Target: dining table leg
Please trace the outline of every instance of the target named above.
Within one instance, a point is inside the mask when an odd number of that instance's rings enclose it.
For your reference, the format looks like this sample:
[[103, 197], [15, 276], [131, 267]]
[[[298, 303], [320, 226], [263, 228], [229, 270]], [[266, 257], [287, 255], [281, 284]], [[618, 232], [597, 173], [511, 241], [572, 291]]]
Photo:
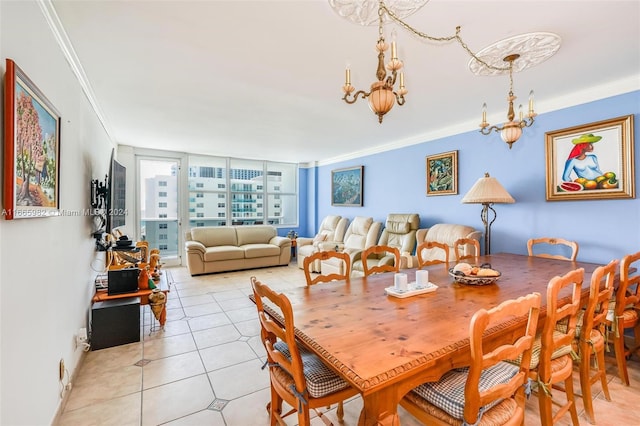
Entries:
[[358, 422], [358, 426], [399, 426], [400, 422], [397, 410], [399, 400], [396, 391], [393, 386], [368, 395], [363, 395], [363, 407]]

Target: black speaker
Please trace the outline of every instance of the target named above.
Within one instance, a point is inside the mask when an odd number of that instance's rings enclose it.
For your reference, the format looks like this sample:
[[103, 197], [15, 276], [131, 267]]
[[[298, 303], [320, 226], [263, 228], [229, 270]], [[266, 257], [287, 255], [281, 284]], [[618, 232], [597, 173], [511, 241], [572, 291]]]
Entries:
[[96, 350], [140, 341], [140, 297], [131, 297], [97, 302], [93, 304], [91, 318], [91, 344], [92, 350]]

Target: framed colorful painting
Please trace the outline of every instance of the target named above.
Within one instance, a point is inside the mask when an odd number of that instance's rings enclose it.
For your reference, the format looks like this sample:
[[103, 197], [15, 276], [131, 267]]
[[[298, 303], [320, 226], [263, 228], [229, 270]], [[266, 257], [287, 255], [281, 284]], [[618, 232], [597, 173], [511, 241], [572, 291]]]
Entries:
[[633, 119], [633, 115], [630, 115], [545, 133], [546, 153], [546, 201], [604, 199], [635, 198]]
[[458, 193], [457, 183], [458, 173], [458, 151], [452, 151], [426, 157], [426, 196], [439, 195], [450, 195]]
[[4, 119], [5, 140], [4, 145], [4, 197], [3, 216], [7, 219], [44, 217], [58, 215], [59, 203], [60, 115], [39, 89], [11, 59], [6, 59]]
[[355, 167], [332, 170], [331, 175], [331, 204], [334, 206], [363, 206], [363, 166], [357, 166]]

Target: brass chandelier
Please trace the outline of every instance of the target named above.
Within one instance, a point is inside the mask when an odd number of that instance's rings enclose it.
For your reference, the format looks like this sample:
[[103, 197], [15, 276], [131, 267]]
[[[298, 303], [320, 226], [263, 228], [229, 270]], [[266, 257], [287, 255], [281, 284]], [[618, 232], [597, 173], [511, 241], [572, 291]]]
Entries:
[[383, 14], [386, 9], [382, 1], [380, 1], [380, 6], [378, 10], [378, 29], [379, 37], [375, 47], [378, 52], [378, 64], [376, 73], [377, 79], [372, 85], [369, 92], [362, 90], [352, 93], [356, 89], [351, 85], [350, 72], [350, 68], [346, 69], [345, 83], [342, 89], [344, 93], [343, 100], [349, 104], [355, 103], [360, 95], [364, 99], [368, 98], [369, 105], [371, 109], [378, 117], [379, 123], [382, 123], [383, 117], [388, 111], [390, 111], [396, 102], [400, 105], [404, 105], [405, 101], [404, 95], [407, 93], [404, 83], [404, 75], [401, 71], [399, 74], [399, 87], [398, 92], [394, 91], [394, 86], [398, 75], [398, 71], [402, 69], [403, 63], [397, 57], [397, 48], [395, 39], [391, 44], [391, 60], [387, 63], [386, 68], [391, 72], [388, 76], [384, 63], [385, 57], [384, 53], [390, 46], [386, 43], [383, 32]]
[[[359, 90], [354, 93], [355, 89], [351, 83], [350, 68], [346, 69], [345, 82], [342, 88], [344, 95], [342, 99], [349, 104], [355, 103], [359, 97], [368, 100], [370, 108], [378, 117], [378, 122], [382, 123], [384, 115], [392, 109], [395, 103], [403, 105], [408, 91], [404, 83], [404, 74], [400, 72], [404, 63], [398, 59], [395, 39], [391, 44], [391, 60], [385, 65], [385, 52], [388, 48], [383, 32], [383, 25], [385, 16], [415, 36], [435, 42], [456, 42], [472, 57], [473, 67], [470, 62], [470, 70], [477, 74], [485, 73], [502, 74], [508, 72], [510, 81], [508, 120], [500, 126], [491, 126], [486, 119], [486, 103], [483, 107], [480, 133], [487, 136], [493, 131], [499, 132], [503, 140], [511, 146], [522, 135], [522, 129], [533, 124], [536, 114], [533, 108], [533, 91], [530, 95], [528, 112], [526, 118], [521, 111], [519, 120], [514, 120], [515, 116], [513, 102], [516, 98], [513, 92], [513, 83], [514, 61], [523, 55], [526, 59], [518, 71], [541, 62], [554, 54], [559, 49], [559, 37], [551, 33], [532, 33], [514, 37], [512, 43], [506, 43], [510, 54], [506, 57], [500, 56], [508, 65], [504, 66], [491, 58], [490, 47], [477, 54], [473, 52], [463, 40], [460, 34], [461, 26], [456, 27], [455, 35], [444, 37], [434, 37], [415, 29], [405, 22], [385, 4], [384, 0], [379, 0], [378, 5], [378, 40], [376, 46], [378, 53], [377, 79], [371, 86], [369, 91]], [[369, 3], [365, 0], [329, 0], [330, 4], [341, 16], [351, 19], [345, 11], [351, 12], [355, 15], [364, 13]], [[397, 0], [395, 6], [404, 13], [412, 13], [428, 1], [406, 0]], [[489, 56], [481, 54], [489, 49]], [[399, 85], [396, 91], [395, 85], [398, 78]], [[506, 50], [504, 42], [501, 47]], [[363, 17], [357, 15], [357, 20]]]
[[524, 115], [522, 105], [519, 106], [519, 120], [514, 122], [515, 114], [513, 101], [517, 98], [513, 92], [513, 63], [521, 56], [518, 54], [512, 54], [505, 57], [504, 61], [509, 63], [509, 72], [510, 86], [509, 93], [507, 98], [508, 102], [508, 107], [507, 120], [502, 126], [490, 125], [487, 121], [486, 112], [487, 106], [485, 102], [482, 107], [482, 121], [480, 124], [480, 132], [484, 135], [488, 135], [493, 131], [499, 132], [502, 140], [508, 144], [511, 150], [512, 144], [520, 138], [523, 127], [530, 127], [534, 122], [534, 117], [537, 115], [534, 110], [533, 89], [529, 95], [528, 113], [525, 119]]

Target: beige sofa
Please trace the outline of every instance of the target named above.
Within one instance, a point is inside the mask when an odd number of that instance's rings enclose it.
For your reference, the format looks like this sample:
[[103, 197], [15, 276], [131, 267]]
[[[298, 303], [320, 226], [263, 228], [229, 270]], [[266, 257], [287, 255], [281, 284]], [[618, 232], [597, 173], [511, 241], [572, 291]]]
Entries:
[[273, 266], [288, 265], [291, 258], [291, 239], [278, 236], [276, 228], [269, 225], [255, 225], [248, 226], [196, 227], [187, 232], [185, 237], [186, 243], [187, 265], [191, 275]]

